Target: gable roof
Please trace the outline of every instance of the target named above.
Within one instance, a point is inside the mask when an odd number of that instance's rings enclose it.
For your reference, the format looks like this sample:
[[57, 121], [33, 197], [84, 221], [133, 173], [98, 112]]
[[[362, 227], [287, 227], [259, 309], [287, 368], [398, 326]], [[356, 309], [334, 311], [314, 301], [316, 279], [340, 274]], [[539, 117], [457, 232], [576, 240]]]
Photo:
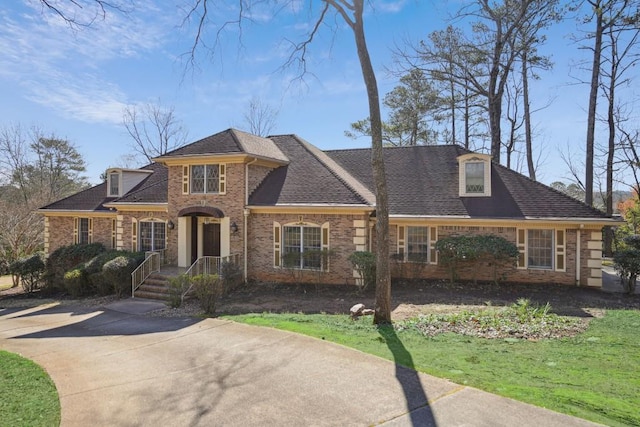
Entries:
[[375, 196], [368, 188], [356, 179], [345, 169], [322, 151], [295, 135], [283, 135], [269, 137], [277, 146], [291, 161], [288, 165], [272, 170], [254, 192], [250, 195], [249, 204], [253, 206], [300, 204], [346, 205], [356, 205], [371, 206], [375, 204]]
[[235, 129], [229, 129], [204, 138], [169, 152], [153, 160], [161, 160], [166, 158], [209, 155], [245, 154], [256, 157], [275, 160], [286, 164], [289, 160], [279, 149], [271, 139], [262, 137]]
[[146, 178], [132, 189], [129, 193], [120, 198], [114, 197], [106, 197], [107, 191], [107, 184], [104, 182], [95, 186], [52, 203], [40, 209], [44, 211], [88, 211], [101, 212], [111, 210], [104, 205], [121, 202], [128, 203], [134, 202], [139, 203], [167, 203], [167, 184], [168, 178], [167, 169], [164, 165], [157, 163], [153, 163], [139, 169], [152, 171], [153, 173]]
[[[607, 217], [604, 213], [549, 187], [528, 178], [514, 171], [493, 163], [491, 179], [492, 197], [459, 197], [458, 156], [472, 152], [456, 145], [389, 147], [384, 149], [384, 153], [389, 199], [390, 214], [400, 216], [437, 216], [477, 218], [551, 218], [566, 219], [570, 218], [603, 219]], [[372, 149], [329, 150], [325, 153], [353, 174], [356, 178], [370, 189], [374, 189], [374, 184], [370, 162]]]

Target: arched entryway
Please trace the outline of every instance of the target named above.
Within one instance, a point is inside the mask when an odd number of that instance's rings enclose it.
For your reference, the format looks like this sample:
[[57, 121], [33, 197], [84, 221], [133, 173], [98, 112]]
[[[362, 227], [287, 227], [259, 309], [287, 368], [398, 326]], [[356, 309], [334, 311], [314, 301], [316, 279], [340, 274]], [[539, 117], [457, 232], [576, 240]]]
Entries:
[[186, 266], [190, 265], [200, 257], [207, 256], [213, 256], [217, 257], [229, 255], [229, 219], [225, 216], [223, 211], [215, 207], [209, 206], [191, 206], [181, 209], [178, 213], [179, 229], [178, 262], [180, 266]]

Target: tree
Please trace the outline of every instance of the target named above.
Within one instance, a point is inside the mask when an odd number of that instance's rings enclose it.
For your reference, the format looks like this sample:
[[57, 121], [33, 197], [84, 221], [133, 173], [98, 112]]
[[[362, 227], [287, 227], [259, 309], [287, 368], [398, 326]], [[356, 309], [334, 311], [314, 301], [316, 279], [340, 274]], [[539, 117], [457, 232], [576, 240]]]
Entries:
[[81, 174], [85, 171], [84, 159], [70, 142], [52, 135], [45, 137], [43, 132], [36, 128], [26, 131], [18, 125], [4, 127], [0, 129], [0, 169], [2, 173], [2, 186], [0, 190], [0, 259], [10, 263], [22, 257], [27, 256], [42, 248], [43, 241], [42, 230], [42, 216], [36, 211], [40, 207], [85, 188], [88, 184], [85, 177]]
[[[428, 124], [440, 120], [436, 112], [439, 108], [440, 101], [437, 93], [432, 87], [422, 71], [418, 69], [414, 69], [400, 78], [400, 84], [387, 94], [384, 99], [383, 104], [390, 109], [389, 119], [382, 124], [383, 140], [387, 145], [400, 146], [428, 145], [436, 142], [437, 134]], [[353, 138], [363, 135], [370, 136], [370, 120], [368, 118], [351, 124], [351, 131], [345, 131], [346, 136]]]
[[151, 162], [153, 158], [160, 156], [185, 144], [189, 135], [175, 115], [173, 106], [169, 107], [163, 107], [158, 104], [146, 104], [138, 107], [130, 106], [125, 108], [123, 116], [123, 124], [133, 140], [131, 145], [134, 151], [143, 157], [146, 162]]
[[[383, 324], [391, 322], [391, 295], [389, 249], [388, 197], [383, 152], [382, 124], [379, 95], [376, 78], [367, 46], [364, 25], [364, 0], [322, 0], [318, 16], [311, 26], [307, 37], [300, 42], [292, 44], [292, 52], [287, 63], [289, 65], [298, 64], [302, 76], [306, 73], [308, 48], [321, 28], [331, 11], [346, 24], [353, 34], [360, 66], [367, 94], [371, 127], [372, 151], [371, 163], [373, 172], [376, 200], [376, 291], [374, 323]], [[241, 26], [242, 22], [249, 16], [248, 11], [256, 4], [262, 5], [262, 1], [238, 0], [239, 14], [217, 26], [210, 19], [209, 10], [210, 0], [195, 0], [193, 7], [188, 11], [185, 21], [195, 18], [197, 27], [191, 52], [191, 58], [194, 58], [198, 47], [203, 46], [215, 49], [225, 28], [231, 25]], [[214, 43], [205, 44], [203, 39], [208, 24], [216, 29]], [[276, 4], [276, 9], [281, 10], [282, 4]], [[300, 8], [296, 2], [295, 9]], [[216, 7], [220, 7], [216, 2]]]
[[248, 103], [246, 112], [244, 114], [244, 121], [247, 127], [247, 130], [252, 134], [265, 137], [271, 134], [276, 125], [279, 112], [277, 109], [270, 105], [265, 103], [258, 97], [254, 95]]
[[126, 12], [128, 2], [120, 0], [69, 0], [65, 1], [49, 0], [39, 0], [44, 10], [48, 10], [56, 15], [72, 27], [84, 27], [89, 26], [98, 19], [105, 19], [108, 10], [122, 12]]
[[[586, 196], [585, 203], [593, 205], [595, 131], [597, 116], [597, 103], [602, 73], [601, 69], [603, 52], [605, 48], [603, 41], [604, 35], [614, 27], [625, 23], [632, 24], [637, 20], [637, 4], [631, 0], [586, 0], [586, 4], [591, 8], [590, 15], [585, 21], [590, 22], [594, 21], [595, 29], [586, 37], [594, 42], [591, 48], [592, 56], [590, 87], [587, 123], [585, 173], [585, 186]], [[631, 9], [635, 6], [636, 10]]]

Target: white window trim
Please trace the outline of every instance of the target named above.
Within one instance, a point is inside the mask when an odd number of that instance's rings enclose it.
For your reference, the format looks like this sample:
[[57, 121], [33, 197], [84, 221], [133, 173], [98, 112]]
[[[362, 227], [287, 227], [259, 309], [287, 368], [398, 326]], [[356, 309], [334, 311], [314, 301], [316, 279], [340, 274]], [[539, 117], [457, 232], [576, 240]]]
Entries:
[[[107, 172], [107, 196], [110, 197], [121, 197], [122, 193], [122, 173], [119, 171], [113, 170], [111, 170]], [[112, 193], [111, 188], [111, 184], [113, 180], [113, 175], [117, 175], [118, 183], [118, 189], [117, 193]]]
[[[137, 225], [136, 230], [136, 243], [137, 251], [142, 251], [141, 244], [142, 246], [142, 239], [140, 235], [141, 231], [141, 226], [140, 228], [141, 223], [160, 223], [164, 224], [165, 228], [164, 233], [164, 249], [152, 249], [148, 252], [163, 251], [167, 249], [168, 241], [168, 232], [167, 221], [156, 218], [146, 218], [144, 219], [140, 219], [136, 221]], [[152, 242], [155, 243], [155, 237], [153, 237], [153, 230], [152, 232]]]
[[[518, 265], [518, 269], [525, 270], [566, 272], [567, 264], [567, 255], [566, 251], [567, 243], [567, 234], [566, 229], [562, 228], [546, 227], [529, 227], [527, 228], [518, 228], [516, 231], [516, 243], [521, 257], [523, 257], [523, 265]], [[533, 266], [529, 266], [529, 258], [528, 254], [529, 250], [529, 230], [552, 230], [552, 253], [551, 255], [552, 267], [548, 268]], [[563, 266], [559, 268], [558, 256], [563, 256]], [[562, 234], [562, 242], [559, 244], [559, 234]], [[521, 232], [523, 232], [524, 241], [521, 238]]]
[[[459, 183], [459, 197], [491, 197], [491, 171], [492, 167], [491, 156], [487, 154], [469, 153], [458, 157]], [[466, 163], [484, 163], [484, 192], [466, 192]]]
[[427, 251], [427, 257], [426, 264], [437, 264], [437, 254], [435, 250], [435, 243], [437, 240], [437, 227], [431, 225], [419, 224], [403, 224], [397, 226], [397, 239], [396, 252], [399, 256], [399, 260], [402, 262], [417, 262], [408, 260], [408, 227], [421, 227], [427, 229], [427, 242], [428, 246]]
[[301, 271], [315, 271], [330, 272], [330, 260], [322, 258], [320, 269], [306, 268], [299, 268], [285, 267], [283, 260], [285, 243], [284, 240], [284, 231], [285, 227], [299, 227], [320, 228], [320, 251], [330, 251], [330, 227], [329, 222], [326, 222], [320, 225], [320, 224], [305, 222], [291, 222], [283, 224], [276, 222], [273, 223], [274, 241], [274, 268], [281, 268], [283, 269], [290, 268]]

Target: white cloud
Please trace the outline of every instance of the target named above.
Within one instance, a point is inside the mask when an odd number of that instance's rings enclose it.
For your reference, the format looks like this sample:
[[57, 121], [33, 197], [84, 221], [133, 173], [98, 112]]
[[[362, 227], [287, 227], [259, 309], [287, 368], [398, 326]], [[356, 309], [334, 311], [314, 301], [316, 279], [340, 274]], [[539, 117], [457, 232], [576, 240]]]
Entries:
[[[0, 32], [0, 77], [19, 85], [25, 98], [54, 110], [60, 115], [90, 122], [121, 122], [122, 106], [126, 104], [126, 97], [105, 70], [120, 60], [139, 56], [160, 47], [173, 28], [166, 17], [150, 3], [136, 1], [135, 8], [125, 15], [109, 9], [104, 19], [100, 15], [89, 27], [72, 27], [54, 13], [42, 8], [40, 1], [26, 0], [24, 9], [6, 9], [0, 13], [3, 23]], [[68, 16], [74, 16], [82, 22], [90, 21], [97, 15], [95, 10], [74, 7], [71, 2], [64, 1], [57, 4]]]

